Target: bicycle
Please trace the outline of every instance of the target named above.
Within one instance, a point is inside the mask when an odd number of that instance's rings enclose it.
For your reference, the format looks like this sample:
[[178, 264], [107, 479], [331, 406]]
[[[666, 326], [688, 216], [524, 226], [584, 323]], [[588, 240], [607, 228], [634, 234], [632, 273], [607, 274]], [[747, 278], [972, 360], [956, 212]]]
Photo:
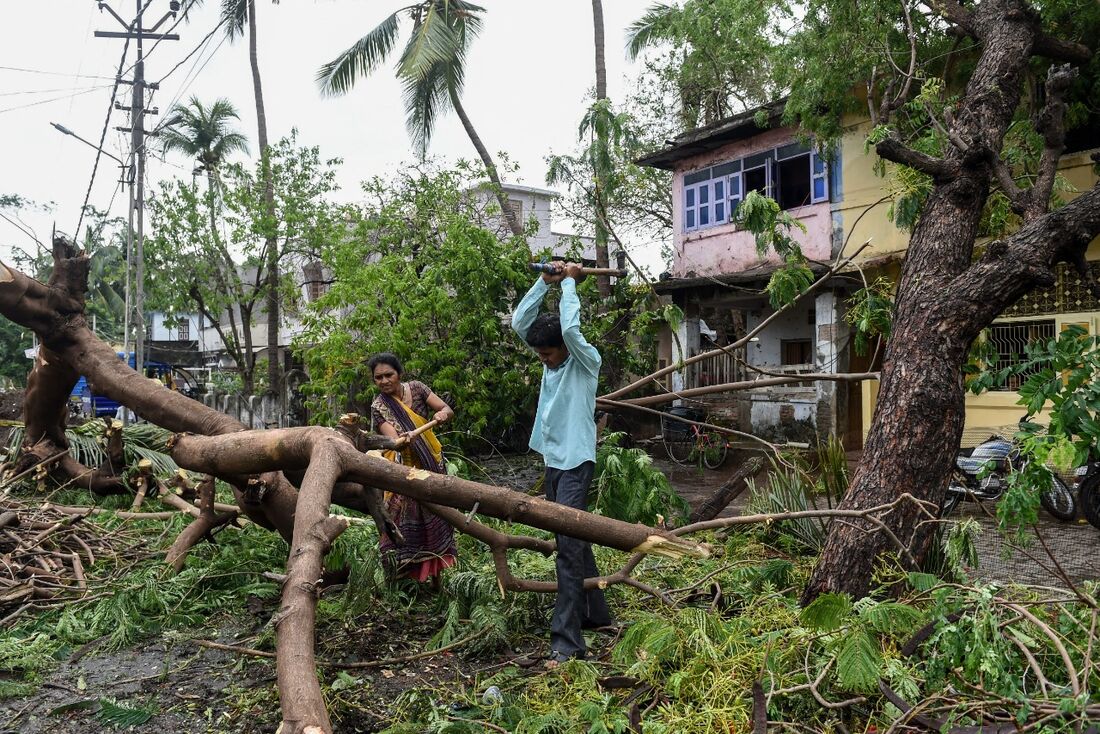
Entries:
[[[697, 425], [661, 416], [661, 434], [662, 442], [670, 459], [679, 464], [689, 464], [700, 463], [707, 468], [712, 470], [720, 468], [727, 458], [730, 445], [724, 435], [717, 431], [702, 429]], [[702, 410], [683, 407], [674, 407], [668, 410], [669, 415], [683, 418], [699, 423], [706, 422], [707, 414]]]

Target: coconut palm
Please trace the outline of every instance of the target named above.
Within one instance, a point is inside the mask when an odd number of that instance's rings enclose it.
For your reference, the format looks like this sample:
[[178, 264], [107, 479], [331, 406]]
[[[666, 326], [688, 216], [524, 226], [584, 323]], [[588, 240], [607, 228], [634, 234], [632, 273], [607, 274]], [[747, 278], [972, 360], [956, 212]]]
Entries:
[[194, 96], [187, 103], [175, 106], [170, 112], [160, 133], [161, 144], [165, 152], [178, 152], [197, 160], [201, 171], [206, 174], [208, 186], [208, 205], [210, 217], [211, 235], [215, 243], [219, 241], [216, 222], [218, 169], [227, 156], [235, 152], [248, 152], [248, 143], [245, 135], [231, 128], [233, 123], [240, 118], [233, 104], [225, 98], [220, 98], [208, 106]]
[[239, 113], [228, 99], [220, 98], [208, 106], [194, 96], [185, 104], [176, 105], [169, 114], [160, 134], [161, 143], [165, 152], [177, 152], [197, 160], [201, 171], [205, 172], [209, 177], [216, 177], [217, 170], [226, 157], [235, 152], [248, 152], [248, 143], [246, 135], [231, 128], [234, 122], [239, 120]]
[[[256, 4], [255, 0], [221, 0], [221, 22], [228, 37], [232, 41], [244, 35], [247, 25], [249, 44], [249, 60], [253, 83], [257, 122], [257, 139], [261, 160], [266, 220], [270, 222], [275, 221], [275, 207], [274, 190], [268, 154], [269, 144], [264, 99], [258, 62]], [[267, 278], [266, 309], [268, 322], [267, 334], [268, 352], [268, 388], [274, 391], [281, 382], [279, 351], [279, 337], [280, 289], [278, 268], [280, 256], [275, 231], [268, 231], [265, 238]], [[204, 0], [185, 0], [182, 12], [187, 13], [193, 8], [203, 5]]]
[[351, 90], [360, 78], [371, 74], [384, 63], [396, 46], [403, 16], [411, 23], [411, 32], [401, 52], [396, 71], [397, 76], [404, 86], [404, 99], [408, 131], [416, 149], [422, 156], [426, 151], [438, 118], [450, 108], [455, 111], [480, 158], [493, 185], [504, 216], [513, 234], [521, 235], [523, 228], [507, 204], [494, 161], [478, 135], [461, 103], [466, 57], [471, 42], [481, 30], [483, 7], [461, 0], [422, 0], [394, 12], [366, 35], [318, 71], [317, 80], [324, 95], [342, 95]]

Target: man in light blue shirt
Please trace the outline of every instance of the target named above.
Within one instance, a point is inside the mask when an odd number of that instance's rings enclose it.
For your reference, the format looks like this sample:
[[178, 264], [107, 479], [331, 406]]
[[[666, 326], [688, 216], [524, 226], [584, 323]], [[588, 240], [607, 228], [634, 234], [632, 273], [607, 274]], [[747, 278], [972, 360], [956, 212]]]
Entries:
[[[516, 307], [511, 326], [535, 351], [544, 366], [538, 406], [529, 446], [543, 455], [546, 468], [544, 483], [547, 499], [576, 509], [587, 510], [587, 493], [594, 474], [596, 449], [595, 400], [601, 357], [597, 349], [587, 342], [580, 330], [580, 304], [576, 291], [576, 282], [582, 267], [573, 263], [554, 262], [554, 273], [544, 272]], [[586, 656], [586, 645], [581, 629], [608, 625], [613, 621], [601, 589], [584, 591], [584, 578], [599, 576], [590, 545], [585, 541], [557, 534], [556, 570], [558, 590], [551, 628], [551, 665]], [[538, 312], [550, 285], [561, 284], [559, 314]]]

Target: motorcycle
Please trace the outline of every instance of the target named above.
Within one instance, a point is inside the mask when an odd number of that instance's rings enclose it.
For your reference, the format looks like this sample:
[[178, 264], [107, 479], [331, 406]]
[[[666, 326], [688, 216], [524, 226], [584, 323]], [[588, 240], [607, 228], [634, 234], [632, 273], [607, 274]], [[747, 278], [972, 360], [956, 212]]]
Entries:
[[1093, 526], [1100, 529], [1100, 458], [1092, 451], [1088, 463], [1077, 470], [1077, 474], [1080, 478], [1078, 485], [1078, 501], [1081, 507], [1083, 516]]
[[[962, 449], [956, 457], [956, 463], [941, 510], [941, 517], [947, 517], [962, 500], [979, 501], [997, 501], [1007, 488], [1007, 477], [1014, 465], [1020, 461], [1019, 452], [1013, 442], [1001, 436], [992, 436], [974, 449]], [[1040, 502], [1049, 514], [1062, 521], [1070, 521], [1076, 518], [1076, 501], [1073, 494], [1062, 479], [1051, 472], [1051, 488], [1041, 494]], [[1096, 474], [1097, 491], [1100, 495], [1100, 464], [1098, 464]]]

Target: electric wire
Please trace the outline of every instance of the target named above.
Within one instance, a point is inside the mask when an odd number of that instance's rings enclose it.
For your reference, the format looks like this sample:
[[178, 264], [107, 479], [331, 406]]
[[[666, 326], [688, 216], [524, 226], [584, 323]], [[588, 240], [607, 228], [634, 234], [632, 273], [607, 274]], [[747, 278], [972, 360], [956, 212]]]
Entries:
[[[185, 78], [184, 82], [177, 91], [171, 102], [166, 109], [170, 111], [177, 103], [191, 86], [224, 44], [228, 37], [224, 34], [218, 44], [202, 62], [201, 66], [198, 65], [201, 57], [196, 59], [191, 69]], [[169, 119], [170, 115], [166, 114], [158, 125], [153, 129], [153, 135], [165, 127]], [[212, 32], [204, 39], [204, 43], [209, 41], [213, 34]]]
[[113, 81], [112, 77], [96, 75], [74, 74], [33, 69], [22, 67], [4, 66], [0, 64], [0, 70], [55, 76], [61, 76], [71, 78], [90, 79], [108, 81]]
[[39, 100], [7, 108], [0, 109], [0, 114], [20, 110], [49, 103], [66, 100], [108, 88], [110, 85], [97, 86], [73, 93], [43, 100]]
[[206, 44], [215, 33], [226, 23], [227, 19], [223, 18], [196, 46], [196, 47], [159, 79], [157, 83], [159, 85], [175, 72]]
[[84, 215], [89, 200], [103, 152], [102, 150], [109, 127], [114, 105], [121, 79], [122, 69], [125, 63], [129, 47], [129, 38], [127, 38], [124, 45], [118, 68], [118, 72], [113, 85], [110, 99], [101, 133], [91, 176], [80, 211], [77, 228], [74, 233], [74, 237], [78, 238]]

